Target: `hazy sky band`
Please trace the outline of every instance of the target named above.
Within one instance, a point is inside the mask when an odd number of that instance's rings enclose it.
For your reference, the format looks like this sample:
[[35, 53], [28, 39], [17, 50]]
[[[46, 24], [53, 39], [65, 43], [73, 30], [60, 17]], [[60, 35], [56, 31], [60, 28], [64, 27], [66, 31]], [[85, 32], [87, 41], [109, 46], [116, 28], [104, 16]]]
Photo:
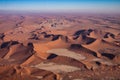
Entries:
[[108, 12], [116, 13], [120, 13], [119, 9], [120, 7], [120, 0], [0, 0], [0, 10], [8, 10], [23, 11], [39, 11], [43, 12], [41, 11], [46, 12], [70, 12], [68, 11], [75, 12], [101, 12], [110, 13]]

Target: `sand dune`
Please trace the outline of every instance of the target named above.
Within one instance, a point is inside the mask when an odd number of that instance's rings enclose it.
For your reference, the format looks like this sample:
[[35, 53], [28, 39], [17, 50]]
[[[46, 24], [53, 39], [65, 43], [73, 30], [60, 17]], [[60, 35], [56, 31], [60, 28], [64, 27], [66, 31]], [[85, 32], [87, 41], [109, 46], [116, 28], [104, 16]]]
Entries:
[[81, 45], [84, 47], [96, 52], [98, 57], [102, 56], [101, 55], [99, 52], [100, 50], [107, 49], [114, 49], [112, 48], [116, 49], [114, 48], [119, 49], [119, 46], [109, 43], [101, 39], [98, 39], [92, 43], [88, 45]]
[[45, 44], [40, 44], [36, 43], [32, 44], [34, 45], [34, 49], [38, 54], [36, 55], [38, 55], [42, 58], [46, 59], [50, 54], [47, 54], [46, 52], [51, 49], [58, 48], [66, 48], [70, 45], [68, 43], [60, 38], [56, 39], [58, 40], [52, 41], [51, 41]]
[[89, 35], [89, 36], [93, 38], [98, 38], [96, 39], [101, 38], [102, 38], [103, 33], [102, 32], [102, 31], [96, 29], [92, 31]]
[[48, 50], [47, 53], [52, 53], [56, 54], [60, 56], [65, 56], [70, 57], [79, 61], [82, 60], [86, 59], [86, 57], [80, 54], [78, 54], [74, 52], [70, 51], [66, 49], [50, 49], [52, 50]]
[[42, 62], [44, 60], [42, 59], [34, 54], [35, 55], [33, 55], [26, 60], [21, 64], [23, 66], [34, 65]]
[[75, 59], [69, 57], [63, 56], [57, 56], [57, 57], [50, 59], [47, 60], [47, 62], [53, 62], [60, 65], [62, 64], [65, 65], [74, 66], [80, 68], [82, 69], [80, 70], [84, 70], [85, 69], [85, 65], [79, 61]]
[[[114, 22], [113, 24], [114, 20], [119, 22], [119, 16], [115, 15], [116, 16], [110, 15], [78, 15], [80, 14], [72, 15], [57, 14], [53, 15], [45, 14], [44, 15], [40, 14], [29, 14], [25, 13], [27, 14], [14, 14], [8, 15], [0, 14], [0, 80], [82, 80], [90, 80], [88, 79], [97, 80], [112, 80], [110, 79], [119, 80], [120, 78], [120, 70], [119, 66], [120, 62], [120, 32], [119, 25], [115, 23]], [[112, 19], [113, 21], [111, 24]]]
[[14, 45], [10, 47], [9, 51], [4, 57], [4, 59], [9, 59], [11, 55], [12, 55], [23, 47], [20, 47], [23, 45], [19, 44], [16, 44], [18, 45]]

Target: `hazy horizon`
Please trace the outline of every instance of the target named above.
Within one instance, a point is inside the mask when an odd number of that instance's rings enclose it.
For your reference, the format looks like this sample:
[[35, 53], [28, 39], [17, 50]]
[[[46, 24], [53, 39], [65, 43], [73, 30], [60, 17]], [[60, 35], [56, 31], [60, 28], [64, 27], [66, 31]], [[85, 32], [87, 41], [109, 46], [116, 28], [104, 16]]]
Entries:
[[19, 12], [42, 12], [57, 13], [70, 13], [68, 12], [75, 13], [120, 13], [119, 9], [120, 5], [120, 0], [0, 0], [0, 11], [4, 11]]

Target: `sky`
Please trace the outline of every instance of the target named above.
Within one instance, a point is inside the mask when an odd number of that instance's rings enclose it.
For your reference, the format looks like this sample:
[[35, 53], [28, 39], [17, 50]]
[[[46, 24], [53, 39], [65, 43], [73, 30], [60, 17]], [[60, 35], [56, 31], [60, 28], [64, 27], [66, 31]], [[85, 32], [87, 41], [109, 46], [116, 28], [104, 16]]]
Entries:
[[120, 9], [119, 11], [120, 5], [120, 0], [0, 0], [0, 10], [9, 11], [29, 11], [33, 12], [31, 11], [36, 12], [80, 12], [95, 13], [120, 13]]

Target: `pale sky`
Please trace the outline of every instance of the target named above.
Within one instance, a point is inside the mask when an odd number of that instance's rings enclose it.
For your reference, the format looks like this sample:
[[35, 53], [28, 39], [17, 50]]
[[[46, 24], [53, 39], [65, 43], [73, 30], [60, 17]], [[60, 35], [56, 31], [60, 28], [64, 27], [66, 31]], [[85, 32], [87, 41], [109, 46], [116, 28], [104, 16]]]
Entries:
[[17, 11], [31, 11], [36, 12], [34, 11], [39, 12], [93, 12], [97, 13], [95, 12], [100, 13], [120, 13], [120, 9], [119, 11], [120, 5], [120, 0], [0, 0], [0, 10]]

